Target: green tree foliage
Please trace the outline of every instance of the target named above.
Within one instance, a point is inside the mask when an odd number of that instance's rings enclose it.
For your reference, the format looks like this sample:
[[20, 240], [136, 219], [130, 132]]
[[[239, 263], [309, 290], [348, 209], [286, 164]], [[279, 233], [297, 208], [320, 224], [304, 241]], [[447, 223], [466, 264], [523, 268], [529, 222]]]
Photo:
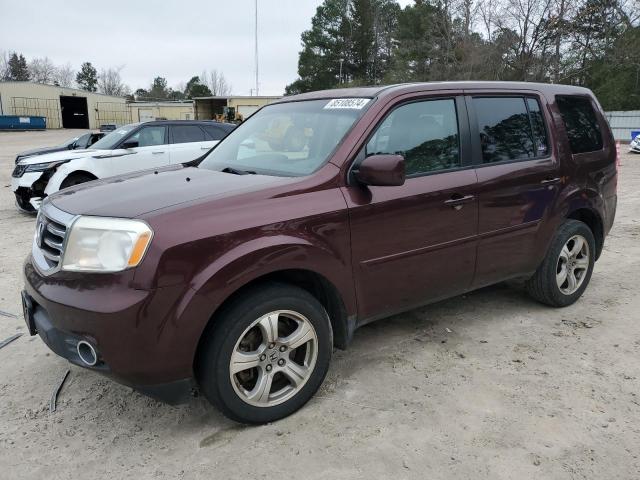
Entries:
[[150, 88], [148, 94], [149, 99], [156, 100], [163, 100], [169, 98], [170, 89], [168, 87], [167, 81], [164, 77], [158, 76], [154, 78]]
[[401, 9], [394, 0], [324, 0], [313, 17], [311, 29], [303, 33], [298, 65], [298, 79], [286, 87], [286, 94], [344, 86], [417, 81], [466, 80], [506, 80], [551, 82], [581, 85], [593, 89], [606, 109], [629, 108], [640, 109], [640, 61], [634, 59], [638, 51], [640, 13], [629, 0], [417, 0]]
[[98, 75], [97, 71], [90, 62], [84, 62], [81, 67], [80, 71], [76, 74], [76, 82], [80, 89], [92, 92], [96, 92], [98, 83]]
[[286, 87], [288, 94], [333, 87], [343, 84], [376, 84], [381, 82], [389, 68], [392, 51], [392, 37], [400, 8], [394, 0], [326, 0], [317, 8], [310, 30], [303, 32], [302, 37], [303, 49], [300, 54], [298, 67], [299, 79]]
[[19, 55], [15, 52], [10, 55], [8, 63], [8, 79], [15, 81], [28, 81], [30, 78], [29, 72], [27, 64], [25, 57], [21, 54]]
[[211, 92], [208, 86], [202, 83], [199, 76], [194, 76], [188, 81], [184, 91], [184, 95], [189, 99], [196, 97], [211, 96]]
[[640, 27], [631, 27], [606, 51], [606, 57], [593, 60], [588, 71], [589, 77], [586, 83], [594, 92], [603, 106], [609, 110], [640, 110], [640, 59], [637, 54], [640, 50]]

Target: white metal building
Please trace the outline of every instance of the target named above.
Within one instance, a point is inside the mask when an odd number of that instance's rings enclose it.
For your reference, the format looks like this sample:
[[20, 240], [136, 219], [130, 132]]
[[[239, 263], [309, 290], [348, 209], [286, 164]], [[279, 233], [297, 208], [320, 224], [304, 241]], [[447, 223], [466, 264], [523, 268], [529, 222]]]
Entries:
[[636, 110], [637, 111], [609, 111], [604, 113], [609, 123], [615, 139], [625, 142], [630, 142], [632, 138], [632, 132], [640, 132], [640, 111]]
[[130, 123], [131, 114], [124, 98], [112, 96], [71, 88], [67, 88], [21, 81], [11, 81], [9, 82], [0, 82], [0, 115], [41, 116], [46, 118], [47, 128], [68, 128], [95, 129], [99, 128], [100, 124], [109, 123], [123, 124]]

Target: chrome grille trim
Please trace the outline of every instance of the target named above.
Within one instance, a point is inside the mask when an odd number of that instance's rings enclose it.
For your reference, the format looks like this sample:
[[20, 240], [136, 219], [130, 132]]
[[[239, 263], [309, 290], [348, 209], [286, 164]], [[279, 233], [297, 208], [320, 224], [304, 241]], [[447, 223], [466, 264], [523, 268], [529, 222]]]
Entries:
[[54, 206], [48, 201], [45, 200], [40, 208], [36, 222], [36, 231], [34, 238], [32, 249], [32, 254], [35, 266], [44, 275], [50, 275], [58, 271], [61, 267], [61, 261], [66, 243], [66, 236], [69, 228], [75, 219], [76, 216], [63, 211]]
[[62, 250], [62, 246], [63, 246], [62, 242], [56, 242], [54, 241], [50, 238], [45, 237], [43, 240], [45, 244], [54, 249], [59, 251], [60, 253]]
[[47, 230], [55, 235], [59, 237], [64, 238], [66, 231], [65, 229], [61, 229], [56, 227], [53, 223], [48, 223], [47, 226]]

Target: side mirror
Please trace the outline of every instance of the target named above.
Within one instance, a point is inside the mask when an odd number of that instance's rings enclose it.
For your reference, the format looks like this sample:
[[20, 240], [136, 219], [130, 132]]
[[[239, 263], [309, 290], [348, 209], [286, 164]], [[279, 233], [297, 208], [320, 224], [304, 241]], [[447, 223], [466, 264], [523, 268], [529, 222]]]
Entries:
[[405, 161], [403, 156], [399, 155], [384, 154], [382, 155], [373, 155], [365, 158], [353, 172], [356, 179], [363, 184], [373, 186], [402, 186], [405, 182]]
[[124, 142], [121, 147], [121, 148], [125, 149], [129, 149], [136, 148], [139, 146], [139, 142], [134, 140], [131, 140]]

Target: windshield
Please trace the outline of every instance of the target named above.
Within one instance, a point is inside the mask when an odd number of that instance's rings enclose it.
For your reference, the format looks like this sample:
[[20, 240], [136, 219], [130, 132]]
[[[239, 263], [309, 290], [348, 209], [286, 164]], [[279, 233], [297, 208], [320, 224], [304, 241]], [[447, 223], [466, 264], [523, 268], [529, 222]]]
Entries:
[[113, 149], [124, 137], [126, 135], [139, 125], [137, 124], [131, 124], [122, 127], [106, 135], [101, 139], [92, 145], [90, 149], [102, 149], [106, 150]]
[[59, 145], [57, 146], [60, 147], [68, 147], [74, 144], [80, 137], [75, 137], [71, 139], [66, 141]]
[[322, 166], [353, 124], [359, 118], [370, 99], [354, 98], [350, 99], [326, 99], [284, 103], [267, 106], [254, 114], [232, 132], [200, 163], [199, 167], [214, 170], [282, 176], [302, 176], [310, 174]]

